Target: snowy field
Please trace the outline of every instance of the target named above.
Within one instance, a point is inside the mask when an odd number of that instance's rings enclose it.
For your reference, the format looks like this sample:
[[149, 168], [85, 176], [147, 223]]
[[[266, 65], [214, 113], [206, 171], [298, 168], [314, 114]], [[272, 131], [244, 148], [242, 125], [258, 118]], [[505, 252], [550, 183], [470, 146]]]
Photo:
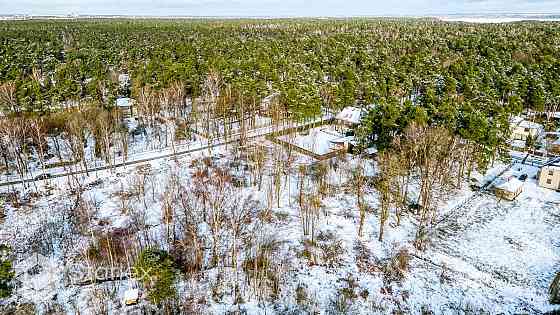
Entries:
[[[97, 172], [89, 177], [52, 179], [38, 183], [38, 196], [31, 187], [19, 206], [6, 202], [7, 217], [0, 227], [1, 236], [10, 242], [19, 258], [16, 268], [21, 283], [16, 292], [18, 303], [33, 302], [43, 311], [58, 305], [71, 314], [95, 314], [100, 311], [92, 307], [99, 291], [108, 292], [109, 314], [121, 314], [134, 310], [134, 306], [123, 306], [122, 301], [125, 290], [139, 286], [133, 279], [84, 286], [68, 284], [66, 267], [83, 262], [91, 231], [111, 231], [141, 225], [144, 229], [139, 239], [161, 240], [166, 232], [162, 211], [166, 193], [176, 178], [184, 185], [192, 183], [196, 161], [208, 156], [215, 167], [229, 167], [234, 176], [246, 177], [248, 185], [234, 189], [235, 199], [250, 196], [272, 212], [271, 219], [264, 222], [260, 237], [275, 243], [274, 259], [278, 261], [280, 292], [274, 299], [262, 299], [247, 284], [242, 286], [243, 303], [236, 305], [228, 292], [220, 299], [209, 293], [218, 283], [231, 281], [236, 274], [228, 268], [218, 270], [213, 268], [201, 275], [199, 281], [181, 279], [177, 286], [180, 293], [201, 295], [201, 314], [222, 314], [242, 309], [249, 314], [326, 313], [341, 309], [351, 313], [374, 314], [404, 313], [417, 314], [430, 311], [436, 314], [510, 314], [547, 312], [554, 309], [547, 301], [548, 286], [560, 266], [560, 242], [556, 239], [560, 232], [560, 193], [536, 187], [536, 168], [516, 164], [501, 176], [528, 174], [523, 193], [513, 202], [497, 200], [492, 194], [470, 191], [467, 183], [439, 209], [444, 214], [459, 213], [438, 224], [426, 252], [417, 251], [412, 244], [417, 225], [412, 216], [405, 216], [399, 227], [390, 219], [383, 242], [378, 242], [378, 195], [372, 188], [366, 188], [365, 201], [369, 208], [362, 236], [358, 236], [359, 213], [348, 175], [357, 164], [363, 165], [367, 176], [375, 174], [375, 162], [349, 156], [329, 161], [332, 167], [326, 177], [330, 193], [322, 198], [315, 232], [317, 245], [309, 247], [302, 232], [301, 213], [297, 206], [298, 166], [309, 164], [309, 158], [297, 154], [290, 169], [282, 177], [282, 191], [277, 203], [269, 197], [274, 185], [271, 161], [267, 162], [261, 187], [256, 186], [257, 178], [250, 170], [237, 166], [231, 147], [222, 146], [177, 158], [158, 160], [145, 164]], [[91, 222], [82, 223], [85, 230], [62, 242], [57, 233], [65, 233], [65, 228], [47, 229], [65, 220], [64, 211], [75, 202], [75, 194], [69, 193], [77, 180], [82, 183], [84, 200], [92, 205]], [[395, 257], [404, 251], [408, 253], [410, 260], [407, 269], [394, 274], [387, 271]], [[146, 173], [145, 197], [130, 195], [132, 187]], [[33, 252], [47, 255], [41, 269], [30, 272], [35, 263]], [[281, 147], [265, 141], [273, 153], [282, 157]], [[310, 134], [323, 134], [319, 138], [329, 139], [329, 135], [317, 127]], [[499, 174], [506, 166], [498, 165], [487, 174]], [[2, 188], [1, 193], [8, 193], [11, 188]], [[314, 190], [312, 181], [308, 188]]]

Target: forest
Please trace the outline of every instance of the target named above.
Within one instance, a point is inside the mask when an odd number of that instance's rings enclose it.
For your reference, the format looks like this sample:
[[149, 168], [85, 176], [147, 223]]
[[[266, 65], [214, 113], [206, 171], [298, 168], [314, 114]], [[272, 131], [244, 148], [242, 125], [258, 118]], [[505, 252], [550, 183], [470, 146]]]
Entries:
[[[543, 125], [546, 132], [557, 132], [560, 125], [554, 114], [560, 112], [560, 22], [524, 22], [492, 24], [445, 22], [430, 18], [350, 18], [346, 19], [92, 19], [0, 21], [0, 236], [8, 235], [7, 242], [0, 238], [0, 297], [14, 303], [5, 305], [8, 313], [30, 308], [29, 314], [119, 314], [137, 309], [147, 313], [154, 307], [163, 313], [250, 313], [331, 314], [350, 313], [539, 313], [554, 309], [547, 290], [556, 273], [557, 245], [551, 245], [529, 276], [523, 276], [517, 263], [481, 261], [462, 236], [477, 231], [480, 238], [492, 216], [501, 217], [532, 207], [547, 215], [537, 226], [556, 233], [559, 195], [544, 194], [532, 204], [505, 204], [488, 195], [486, 189], [469, 187], [473, 174], [491, 175], [504, 165], [513, 170], [510, 153], [513, 118], [522, 115]], [[336, 154], [332, 159], [313, 159], [277, 139], [295, 142], [296, 135], [338, 124], [337, 114], [350, 106], [364, 112], [360, 123], [335, 127], [354, 139], [352, 152]], [[111, 276], [81, 276], [68, 286], [68, 269], [48, 288], [42, 288], [46, 301], [22, 292], [30, 288], [14, 270], [31, 252], [64, 265], [80, 262], [91, 268], [110, 268]], [[509, 236], [499, 237], [520, 252], [506, 252], [514, 258], [535, 248]], [[536, 137], [525, 140], [528, 154], [539, 149]], [[449, 295], [447, 299], [429, 299], [430, 291]], [[508, 301], [507, 290], [522, 292]], [[531, 228], [529, 240], [542, 241]], [[366, 156], [374, 147], [376, 158]], [[482, 253], [493, 250], [489, 242]], [[468, 291], [474, 282], [479, 291]]]

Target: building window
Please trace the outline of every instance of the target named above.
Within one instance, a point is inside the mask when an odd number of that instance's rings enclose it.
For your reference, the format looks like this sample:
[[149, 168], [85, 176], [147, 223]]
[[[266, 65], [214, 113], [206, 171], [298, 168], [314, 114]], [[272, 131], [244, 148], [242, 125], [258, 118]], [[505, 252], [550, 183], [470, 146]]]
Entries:
[[552, 182], [552, 179], [547, 179], [546, 182], [549, 186]]
[[548, 176], [553, 176], [554, 174], [553, 170], [549, 170], [548, 172]]
[[531, 130], [528, 128], [524, 128], [525, 133], [526, 132], [529, 132]]

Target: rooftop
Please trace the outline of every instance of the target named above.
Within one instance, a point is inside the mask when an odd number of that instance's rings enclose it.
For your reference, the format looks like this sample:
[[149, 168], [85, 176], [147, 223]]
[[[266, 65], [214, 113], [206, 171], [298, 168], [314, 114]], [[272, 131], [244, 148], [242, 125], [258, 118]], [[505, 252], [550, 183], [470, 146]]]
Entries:
[[339, 120], [348, 122], [353, 124], [357, 124], [361, 122], [361, 120], [367, 111], [365, 109], [352, 106], [349, 107], [346, 107], [340, 112], [336, 115], [336, 119]]

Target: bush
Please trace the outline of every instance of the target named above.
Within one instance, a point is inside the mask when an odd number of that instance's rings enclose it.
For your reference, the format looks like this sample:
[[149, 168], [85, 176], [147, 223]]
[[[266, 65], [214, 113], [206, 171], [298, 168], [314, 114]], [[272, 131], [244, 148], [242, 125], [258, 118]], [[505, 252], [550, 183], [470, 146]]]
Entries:
[[8, 298], [12, 295], [13, 287], [12, 283], [15, 276], [15, 272], [13, 270], [12, 262], [10, 261], [8, 256], [10, 251], [9, 247], [5, 245], [0, 245], [0, 298]]
[[154, 248], [149, 248], [142, 251], [138, 257], [134, 266], [133, 271], [134, 277], [138, 280], [142, 282], [148, 293], [148, 296], [151, 302], [158, 305], [174, 297], [176, 293], [175, 286], [176, 274], [172, 258], [166, 251]]
[[406, 277], [406, 273], [408, 270], [411, 257], [407, 250], [401, 249], [398, 253], [387, 262], [383, 267], [384, 282], [388, 285], [392, 282], [397, 282], [401, 281]]
[[322, 263], [328, 267], [336, 267], [341, 265], [341, 260], [346, 251], [344, 247], [341, 239], [339, 239], [337, 235], [331, 232], [320, 232], [317, 238], [317, 244], [321, 251], [322, 255]]

